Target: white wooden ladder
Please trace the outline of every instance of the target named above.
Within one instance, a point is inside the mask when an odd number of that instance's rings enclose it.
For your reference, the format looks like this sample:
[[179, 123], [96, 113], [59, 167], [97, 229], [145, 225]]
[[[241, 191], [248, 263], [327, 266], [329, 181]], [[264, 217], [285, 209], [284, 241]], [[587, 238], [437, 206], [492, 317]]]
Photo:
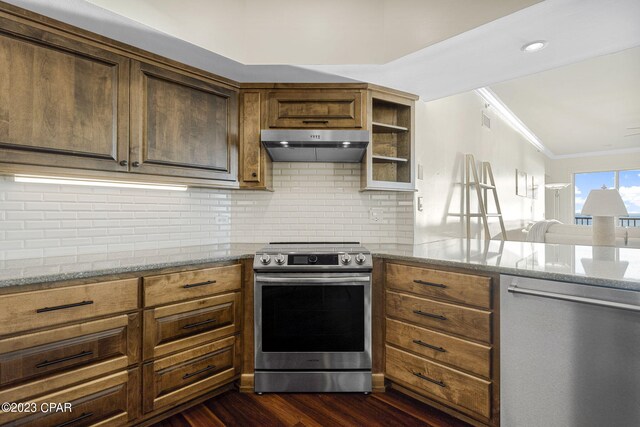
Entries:
[[[475, 159], [472, 154], [465, 154], [465, 202], [466, 232], [467, 239], [471, 236], [471, 218], [480, 218], [484, 229], [485, 240], [491, 240], [488, 218], [492, 217], [498, 217], [501, 230], [501, 240], [505, 240], [506, 232], [494, 178], [491, 166], [489, 162], [482, 162], [482, 181], [480, 181]], [[474, 187], [477, 195], [479, 212], [471, 212], [471, 201], [470, 199], [471, 187]], [[490, 191], [492, 193], [496, 209], [495, 213], [488, 213], [488, 196]]]

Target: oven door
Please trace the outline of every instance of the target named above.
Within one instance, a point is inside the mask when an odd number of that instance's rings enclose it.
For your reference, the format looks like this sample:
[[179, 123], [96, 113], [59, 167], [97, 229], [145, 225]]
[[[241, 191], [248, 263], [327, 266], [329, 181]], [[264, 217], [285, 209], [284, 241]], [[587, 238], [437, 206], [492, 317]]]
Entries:
[[325, 273], [281, 274], [256, 274], [254, 285], [255, 358], [256, 370], [310, 370], [371, 369], [371, 273]]

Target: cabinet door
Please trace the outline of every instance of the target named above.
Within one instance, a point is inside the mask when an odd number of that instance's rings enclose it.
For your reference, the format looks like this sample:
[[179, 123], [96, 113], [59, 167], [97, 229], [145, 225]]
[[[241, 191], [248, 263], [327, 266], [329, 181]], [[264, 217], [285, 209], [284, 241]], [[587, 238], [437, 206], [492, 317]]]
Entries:
[[128, 156], [128, 91], [129, 59], [106, 50], [14, 21], [0, 16], [0, 158], [3, 163], [38, 165], [126, 172]]
[[260, 91], [249, 90], [241, 92], [240, 118], [241, 116], [240, 131], [240, 184], [242, 188], [263, 189], [271, 189], [272, 182], [271, 161], [269, 157], [261, 143], [260, 135], [265, 101], [265, 93]]
[[237, 91], [219, 86], [210, 81], [137, 61], [132, 61], [131, 86], [131, 172], [161, 175], [233, 181], [237, 181], [237, 136], [238, 118]]
[[362, 104], [365, 98], [360, 91], [346, 90], [338, 91], [299, 90], [297, 91], [279, 91], [269, 93], [268, 112], [268, 124], [270, 128], [361, 128], [364, 122], [363, 115], [365, 109]]

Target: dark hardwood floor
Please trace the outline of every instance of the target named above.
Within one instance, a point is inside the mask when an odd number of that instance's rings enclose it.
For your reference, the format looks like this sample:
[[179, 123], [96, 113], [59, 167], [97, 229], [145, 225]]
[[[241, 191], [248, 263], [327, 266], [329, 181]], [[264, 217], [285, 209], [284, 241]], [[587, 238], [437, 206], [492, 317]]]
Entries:
[[369, 395], [359, 394], [242, 394], [236, 391], [227, 392], [154, 425], [154, 427], [179, 427], [234, 426], [242, 427], [263, 426], [327, 427], [332, 426], [365, 426], [369, 427], [390, 426], [469, 427], [469, 425], [433, 408], [390, 389], [387, 393], [377, 393]]

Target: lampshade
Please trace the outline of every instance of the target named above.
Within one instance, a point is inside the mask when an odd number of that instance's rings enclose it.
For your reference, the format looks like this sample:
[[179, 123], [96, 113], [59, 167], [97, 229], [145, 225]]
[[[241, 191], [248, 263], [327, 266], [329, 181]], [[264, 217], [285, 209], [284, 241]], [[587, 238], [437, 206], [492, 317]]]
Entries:
[[628, 213], [623, 201], [618, 190], [616, 189], [598, 189], [594, 190], [591, 190], [584, 204], [581, 214], [584, 215], [609, 217], [620, 216], [626, 216]]
[[569, 183], [548, 183], [550, 184], [545, 184], [545, 188], [549, 189], [550, 190], [560, 190], [565, 188], [569, 186], [571, 184]]

